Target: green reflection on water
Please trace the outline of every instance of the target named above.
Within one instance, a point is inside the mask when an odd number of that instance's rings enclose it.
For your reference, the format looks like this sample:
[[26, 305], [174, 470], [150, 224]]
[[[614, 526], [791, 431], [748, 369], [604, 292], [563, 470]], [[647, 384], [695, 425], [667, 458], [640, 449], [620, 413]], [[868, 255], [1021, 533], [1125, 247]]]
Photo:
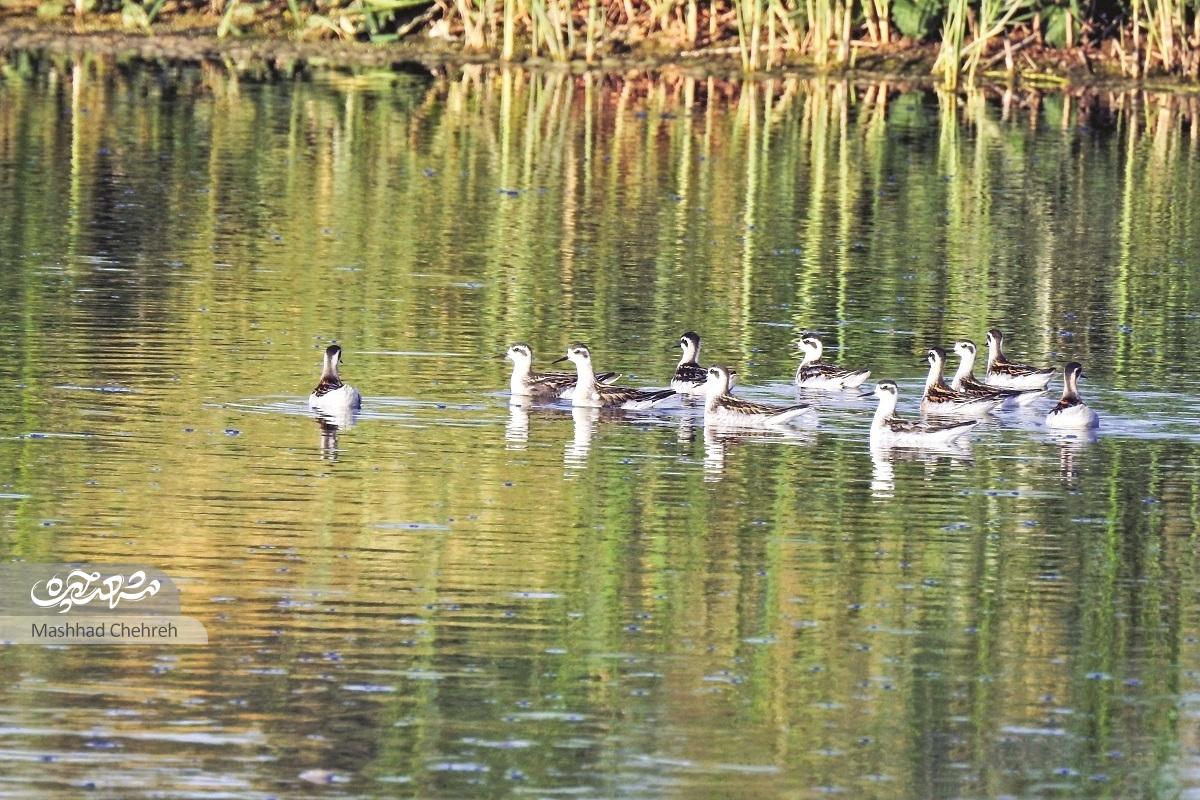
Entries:
[[[88, 780], [110, 791], [306, 795], [306, 770], [332, 770], [331, 795], [487, 796], [574, 791], [590, 796], [806, 796], [839, 787], [851, 796], [1171, 796], [1197, 788], [1196, 542], [1200, 512], [1195, 365], [1188, 346], [1200, 333], [1197, 108], [1193, 97], [924, 94], [887, 86], [787, 79], [751, 83], [467, 70], [451, 79], [324, 74], [309, 82], [260, 83], [217, 69], [12, 60], [0, 89], [1, 358], [10, 399], [0, 416], [0, 552], [7, 558], [148, 561], [179, 577], [187, 612], [205, 621], [215, 646], [196, 651], [0, 650], [0, 743], [20, 791], [67, 796]], [[912, 407], [923, 349], [1003, 323], [1023, 359], [1084, 361], [1105, 426], [1096, 444], [1047, 439], [1034, 417], [1003, 417], [966, 454], [878, 455], [865, 448], [866, 403], [826, 401], [815, 433], [761, 437], [714, 435], [687, 412], [595, 420], [560, 409], [507, 409], [503, 368], [489, 358], [514, 339], [530, 340], [543, 363], [580, 338], [632, 384], [664, 384], [681, 330], [701, 330], [707, 359], [734, 365], [746, 386], [787, 394], [800, 330], [820, 329], [841, 359], [902, 380]], [[347, 347], [346, 375], [368, 398], [365, 416], [352, 429], [323, 434], [300, 406], [328, 339]]]

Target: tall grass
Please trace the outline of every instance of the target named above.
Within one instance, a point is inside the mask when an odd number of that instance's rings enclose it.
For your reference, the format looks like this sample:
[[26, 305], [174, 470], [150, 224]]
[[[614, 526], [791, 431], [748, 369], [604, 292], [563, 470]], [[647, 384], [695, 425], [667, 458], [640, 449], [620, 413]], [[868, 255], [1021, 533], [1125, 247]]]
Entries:
[[[1071, 51], [1062, 58], [1070, 63], [1107, 59], [1129, 77], [1141, 77], [1155, 73], [1200, 78], [1200, 0], [976, 0], [833, 0], [268, 0], [259, 4], [240, 0], [187, 0], [169, 6], [171, 13], [192, 3], [220, 15], [220, 34], [234, 35], [264, 16], [288, 14], [299, 37], [337, 36], [386, 41], [422, 32], [471, 53], [488, 54], [506, 61], [539, 60], [602, 63], [605, 58], [634, 51], [655, 56], [736, 54], [744, 71], [753, 72], [791, 63], [811, 63], [824, 70], [854, 66], [859, 52], [891, 53], [923, 44], [937, 53], [933, 69], [949, 89], [976, 82], [982, 72], [1003, 57], [1010, 73], [1020, 68], [1012, 53], [1034, 41]], [[75, 14], [125, 9], [127, 24], [147, 27], [164, 8], [163, 0], [73, 0]]]

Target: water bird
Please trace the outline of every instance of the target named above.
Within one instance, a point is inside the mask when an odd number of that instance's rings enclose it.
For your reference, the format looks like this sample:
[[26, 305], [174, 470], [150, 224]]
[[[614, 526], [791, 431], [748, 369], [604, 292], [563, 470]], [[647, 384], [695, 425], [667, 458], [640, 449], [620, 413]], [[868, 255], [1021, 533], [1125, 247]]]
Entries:
[[1079, 378], [1084, 377], [1081, 364], [1077, 362], [1069, 362], [1064, 369], [1064, 387], [1061, 399], [1047, 415], [1046, 426], [1050, 428], [1063, 429], [1089, 429], [1099, 427], [1099, 418], [1096, 412], [1083, 403], [1077, 388]]
[[342, 348], [336, 344], [331, 344], [326, 349], [323, 360], [323, 366], [320, 380], [308, 398], [308, 403], [311, 408], [334, 414], [361, 407], [361, 395], [354, 387], [341, 381], [338, 374], [338, 369], [341, 362]]
[[569, 347], [565, 355], [554, 362], [570, 361], [575, 364], [577, 372], [577, 383], [571, 397], [572, 405], [577, 406], [603, 408], [621, 408], [629, 410], [638, 410], [650, 408], [677, 396], [673, 389], [661, 390], [642, 390], [612, 386], [598, 381], [592, 365], [590, 351], [587, 346], [577, 342]]
[[[707, 370], [699, 364], [699, 357], [701, 342], [699, 335], [693, 331], [687, 331], [680, 337], [679, 345], [683, 351], [671, 381], [671, 388], [682, 395], [704, 395], [708, 376]], [[731, 372], [731, 385], [736, 385], [736, 374]]]
[[1041, 368], [1009, 361], [1003, 353], [1003, 333], [994, 327], [987, 332], [988, 359], [986, 373], [986, 382], [997, 387], [1022, 390], [1035, 389], [1045, 389], [1055, 373], [1054, 368]]
[[705, 414], [705, 424], [717, 425], [763, 427], [786, 425], [800, 416], [815, 412], [810, 405], [775, 406], [752, 402], [733, 396], [730, 392], [730, 372], [723, 366], [711, 366], [707, 372]]
[[980, 417], [997, 410], [1004, 402], [1002, 398], [978, 397], [950, 389], [942, 379], [946, 353], [940, 348], [934, 347], [927, 350], [927, 359], [929, 366], [921, 408], [923, 413], [932, 415], [964, 417]]
[[961, 360], [950, 385], [953, 390], [977, 397], [999, 398], [1007, 405], [1025, 406], [1044, 394], [1044, 389], [1034, 389], [1020, 390], [1003, 388], [978, 381], [972, 373], [977, 352], [975, 344], [969, 340], [960, 340], [955, 343], [954, 350]]
[[898, 385], [890, 380], [883, 380], [876, 384], [874, 392], [863, 392], [864, 397], [875, 396], [879, 400], [870, 431], [871, 447], [904, 446], [916, 447], [944, 445], [965, 434], [978, 424], [978, 420], [949, 423], [941, 423], [925, 421], [908, 421], [897, 416]]
[[823, 345], [819, 338], [810, 334], [801, 338], [800, 345], [804, 353], [803, 359], [795, 374], [795, 382], [797, 386], [804, 388], [830, 390], [839, 390], [857, 388], [869, 377], [871, 371], [863, 369], [855, 370], [847, 369], [822, 361]]
[[[532, 371], [533, 355], [532, 349], [527, 343], [520, 342], [512, 344], [503, 357], [513, 362], [513, 368], [510, 380], [510, 392], [513, 397], [555, 397], [569, 400], [576, 385], [577, 375], [567, 372], [552, 372], [540, 373]], [[596, 380], [603, 384], [609, 384], [621, 376], [617, 372], [606, 372], [595, 376]]]

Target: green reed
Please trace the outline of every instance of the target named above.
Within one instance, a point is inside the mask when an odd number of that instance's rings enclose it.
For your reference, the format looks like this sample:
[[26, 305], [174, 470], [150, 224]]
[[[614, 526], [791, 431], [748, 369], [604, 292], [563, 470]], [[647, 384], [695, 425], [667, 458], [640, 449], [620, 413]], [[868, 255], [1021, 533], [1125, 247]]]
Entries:
[[[921, 21], [914, 21], [911, 2], [896, 10], [891, 0], [475, 0], [274, 0], [253, 4], [238, 0], [213, 0], [203, 6], [217, 16], [219, 35], [235, 35], [275, 15], [288, 15], [298, 37], [330, 36], [388, 41], [426, 30], [469, 52], [492, 54], [504, 60], [537, 59], [594, 62], [628, 47], [644, 47], [653, 52], [737, 53], [743, 69], [750, 72], [788, 63], [809, 62], [823, 68], [853, 65], [855, 52], [892, 46], [898, 32], [915, 40], [935, 38], [937, 56], [933, 69], [949, 88], [975, 82], [981, 65], [1005, 56], [1004, 50], [1034, 37], [1057, 35], [1055, 43], [1111, 55], [1122, 71], [1134, 78], [1158, 72], [1200, 78], [1200, 0], [1107, 0], [1082, 7], [1040, 0], [919, 0]], [[127, 26], [148, 28], [164, 11], [162, 0], [112, 0], [72, 0], [75, 15], [118, 10]], [[43, 0], [37, 13], [61, 13], [60, 0]]]
[[[736, 54], [744, 71], [753, 72], [786, 64], [811, 63], [822, 69], [853, 66], [857, 52], [879, 52], [896, 46], [897, 34], [937, 47], [933, 70], [948, 88], [976, 82], [981, 71], [1002, 58], [1014, 72], [1013, 50], [1036, 40], [1101, 56], [1131, 78], [1163, 73], [1200, 79], [1200, 0], [1099, 0], [1089, 4], [1044, 0], [908, 0], [898, 9], [891, 0], [268, 0], [264, 4], [239, 0], [189, 0], [180, 6], [201, 5], [217, 17], [219, 35], [236, 35], [273, 16], [288, 16], [297, 36], [355, 38], [389, 41], [424, 32], [438, 37], [467, 52], [491, 54], [505, 61], [541, 59], [595, 63], [607, 56], [641, 48], [655, 54], [686, 52], [695, 56]], [[126, 26], [148, 28], [165, 13], [176, 12], [162, 0], [71, 0], [74, 15], [119, 11]], [[64, 0], [17, 0], [38, 5], [38, 14], [61, 14]]]

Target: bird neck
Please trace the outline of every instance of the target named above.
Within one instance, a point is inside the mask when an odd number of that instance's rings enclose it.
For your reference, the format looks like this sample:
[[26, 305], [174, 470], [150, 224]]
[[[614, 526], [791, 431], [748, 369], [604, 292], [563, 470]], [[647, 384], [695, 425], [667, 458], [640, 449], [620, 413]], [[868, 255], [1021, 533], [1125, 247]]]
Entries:
[[711, 379], [706, 389], [706, 410], [712, 410], [715, 406], [719, 398], [727, 394], [729, 389], [729, 381], [728, 377], [724, 377], [715, 381]]
[[529, 379], [531, 372], [531, 362], [520, 360], [514, 360], [512, 374], [510, 380], [510, 387], [515, 394], [524, 387], [524, 383]]
[[1000, 343], [993, 341], [988, 343], [988, 359], [987, 363], [989, 368], [995, 364], [1004, 362], [1005, 358]]
[[955, 381], [962, 381], [972, 378], [973, 367], [974, 363], [975, 355], [968, 352], [961, 355], [961, 359], [955, 375]]
[[930, 365], [925, 385], [926, 389], [939, 385], [942, 381], [942, 365], [939, 361]]
[[338, 381], [338, 361], [337, 357], [326, 353], [323, 360], [323, 365], [321, 379], [336, 382]]
[[881, 398], [873, 419], [873, 427], [881, 427], [885, 420], [893, 416], [897, 405], [897, 398], [893, 395], [886, 395]]
[[1078, 376], [1073, 373], [1064, 375], [1064, 387], [1062, 397], [1062, 402], [1074, 402], [1080, 400], [1077, 385]]
[[577, 371], [577, 388], [591, 387], [595, 385], [595, 376], [593, 367], [589, 359], [575, 362]]

